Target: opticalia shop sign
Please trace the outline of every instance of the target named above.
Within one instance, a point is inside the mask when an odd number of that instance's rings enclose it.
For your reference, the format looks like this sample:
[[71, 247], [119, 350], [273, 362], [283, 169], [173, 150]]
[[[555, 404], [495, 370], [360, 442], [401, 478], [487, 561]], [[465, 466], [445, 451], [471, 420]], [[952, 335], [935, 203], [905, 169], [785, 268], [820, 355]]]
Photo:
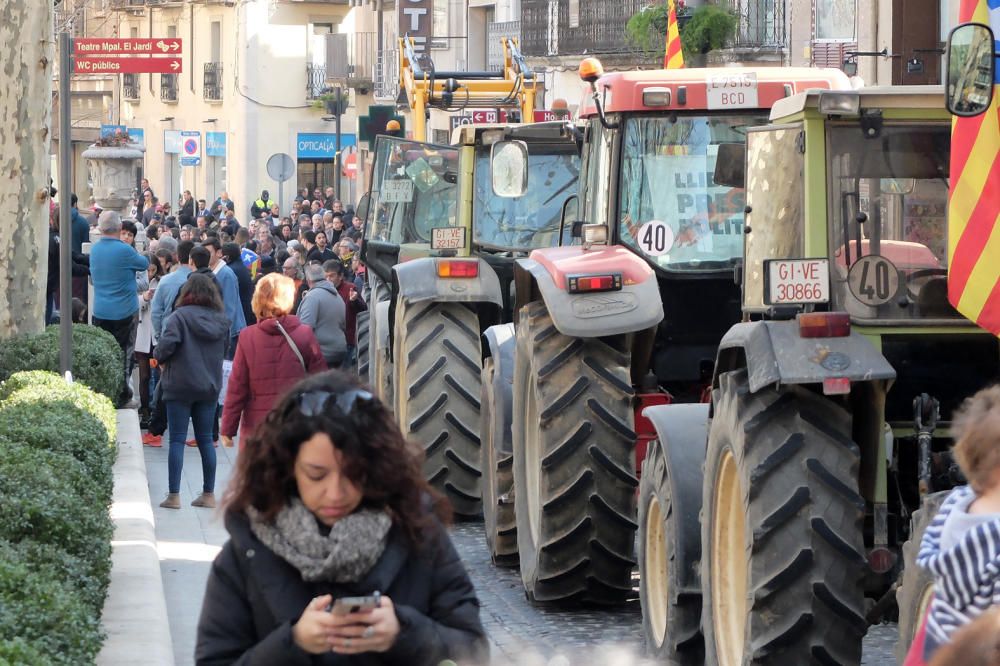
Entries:
[[[298, 159], [331, 160], [336, 159], [336, 135], [332, 133], [299, 133], [297, 136], [296, 155]], [[340, 141], [342, 149], [356, 145], [356, 138], [354, 134], [343, 133]]]

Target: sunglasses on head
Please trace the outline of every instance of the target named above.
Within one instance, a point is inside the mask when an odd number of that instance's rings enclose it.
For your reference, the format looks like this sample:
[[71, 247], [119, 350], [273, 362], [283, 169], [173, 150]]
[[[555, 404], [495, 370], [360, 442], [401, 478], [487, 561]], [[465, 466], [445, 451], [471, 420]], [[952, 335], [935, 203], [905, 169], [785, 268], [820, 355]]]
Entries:
[[292, 410], [296, 409], [307, 417], [314, 417], [326, 413], [331, 407], [335, 407], [344, 416], [349, 416], [354, 410], [359, 401], [370, 402], [375, 399], [374, 395], [364, 389], [352, 389], [341, 394], [323, 390], [314, 390], [302, 392], [295, 395], [285, 410], [284, 416], [288, 417]]

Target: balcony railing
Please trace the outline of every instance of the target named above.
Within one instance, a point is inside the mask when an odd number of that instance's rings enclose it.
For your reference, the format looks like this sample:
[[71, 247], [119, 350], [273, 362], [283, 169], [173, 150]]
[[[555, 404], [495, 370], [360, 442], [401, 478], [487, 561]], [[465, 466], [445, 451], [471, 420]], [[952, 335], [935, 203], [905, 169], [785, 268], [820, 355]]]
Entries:
[[489, 23], [487, 27], [487, 70], [501, 70], [503, 67], [503, 49], [500, 40], [504, 37], [521, 39], [521, 21], [509, 21], [507, 22], [497, 22]]
[[178, 74], [161, 74], [160, 89], [160, 100], [166, 102], [178, 102]]
[[378, 52], [374, 75], [374, 98], [379, 101], [395, 101], [399, 92], [398, 49], [392, 48]]
[[130, 73], [122, 74], [122, 95], [125, 100], [134, 101], [138, 101], [140, 98], [140, 91], [139, 74]]
[[731, 9], [740, 18], [734, 45], [737, 49], [772, 49], [779, 50], [785, 48], [785, 0], [729, 0]]
[[589, 3], [587, 12], [578, 14], [578, 27], [570, 27], [569, 0], [522, 0], [521, 22], [522, 50], [528, 56], [539, 56], [631, 53], [636, 50], [627, 42], [625, 27], [630, 18], [648, 4], [647, 0], [619, 0]]
[[306, 100], [312, 100], [317, 99], [322, 95], [323, 91], [326, 87], [326, 67], [307, 62]]
[[204, 66], [203, 83], [204, 99], [210, 101], [221, 101], [223, 97], [223, 87], [222, 82], [223, 64], [220, 62], [206, 62]]

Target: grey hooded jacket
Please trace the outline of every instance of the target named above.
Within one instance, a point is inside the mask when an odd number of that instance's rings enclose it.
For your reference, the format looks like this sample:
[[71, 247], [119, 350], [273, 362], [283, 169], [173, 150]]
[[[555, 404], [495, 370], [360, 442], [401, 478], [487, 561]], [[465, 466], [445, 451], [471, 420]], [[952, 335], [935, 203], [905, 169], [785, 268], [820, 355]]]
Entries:
[[200, 402], [217, 400], [222, 384], [222, 361], [229, 334], [230, 323], [224, 312], [198, 305], [187, 305], [178, 308], [166, 318], [154, 355], [156, 359], [162, 366], [162, 397], [166, 401]]
[[297, 312], [300, 321], [313, 329], [324, 357], [329, 363], [347, 352], [347, 344], [345, 335], [346, 325], [346, 307], [343, 299], [334, 286], [327, 279], [318, 282], [304, 294]]

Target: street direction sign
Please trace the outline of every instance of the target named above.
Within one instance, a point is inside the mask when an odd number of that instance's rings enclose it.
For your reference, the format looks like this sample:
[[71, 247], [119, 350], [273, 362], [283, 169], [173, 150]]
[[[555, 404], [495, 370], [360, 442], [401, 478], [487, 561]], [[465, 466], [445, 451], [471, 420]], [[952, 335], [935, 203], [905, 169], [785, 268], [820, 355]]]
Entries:
[[182, 48], [182, 39], [176, 38], [73, 38], [73, 56], [123, 56], [144, 54], [149, 55], [180, 55]]
[[73, 59], [74, 65], [74, 73], [80, 74], [108, 73], [113, 74], [152, 73], [163, 74], [182, 73], [182, 61], [180, 57], [162, 57], [158, 58], [136, 57], [92, 57], [85, 58], [79, 57]]
[[180, 163], [182, 167], [199, 166], [201, 162], [201, 134], [197, 131], [181, 131], [181, 154]]

